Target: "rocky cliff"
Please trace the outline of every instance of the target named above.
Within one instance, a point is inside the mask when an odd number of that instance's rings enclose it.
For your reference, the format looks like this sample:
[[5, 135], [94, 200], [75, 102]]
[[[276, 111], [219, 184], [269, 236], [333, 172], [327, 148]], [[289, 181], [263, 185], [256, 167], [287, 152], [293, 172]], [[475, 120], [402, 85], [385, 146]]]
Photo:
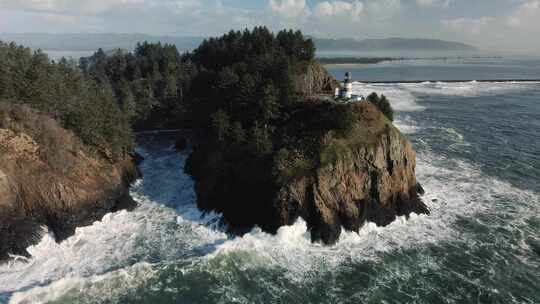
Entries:
[[367, 220], [383, 226], [389, 224], [398, 216], [414, 213], [430, 213], [419, 197], [423, 191], [415, 176], [416, 155], [410, 143], [374, 105], [366, 101], [346, 104], [338, 104], [330, 102], [312, 102], [301, 103], [288, 110], [288, 117], [275, 132], [280, 146], [276, 148], [277, 153], [256, 158], [233, 149], [197, 148], [188, 160], [186, 169], [195, 179], [199, 207], [204, 210], [215, 210], [222, 213], [225, 221], [233, 232], [242, 232], [256, 224], [268, 232], [274, 232], [283, 225], [292, 225], [300, 216], [307, 221], [313, 240], [331, 244], [337, 241], [343, 228], [357, 232]]
[[7, 103], [0, 103], [0, 259], [6, 258], [9, 253], [25, 255], [27, 246], [39, 240], [40, 232], [46, 227], [55, 234], [57, 241], [61, 241], [74, 233], [76, 227], [90, 224], [108, 212], [135, 205], [128, 193], [129, 185], [139, 174], [134, 162], [130, 157], [117, 162], [98, 155], [98, 151], [90, 151], [71, 133], [58, 126], [55, 121], [26, 107]]
[[410, 143], [377, 108], [367, 101], [350, 104], [350, 110], [354, 112], [357, 119], [355, 126], [348, 136], [340, 139], [331, 133], [325, 135], [321, 143], [322, 147], [318, 164], [310, 175], [300, 177], [285, 185], [280, 189], [273, 203], [279, 215], [279, 225], [291, 225], [298, 216], [305, 218], [312, 230], [312, 240], [321, 240], [325, 243], [334, 243], [339, 237], [342, 227], [348, 230], [358, 231], [365, 221], [373, 222], [382, 226], [388, 225], [398, 216], [407, 215], [411, 213], [430, 213], [418, 196], [424, 193], [415, 176], [416, 155]]
[[340, 86], [339, 82], [332, 76], [328, 72], [323, 66], [316, 62], [312, 62], [307, 65], [305, 73], [301, 73], [300, 75], [297, 75], [294, 81], [296, 91], [301, 93], [305, 95], [313, 95], [323, 93], [328, 93], [333, 94], [335, 89]]

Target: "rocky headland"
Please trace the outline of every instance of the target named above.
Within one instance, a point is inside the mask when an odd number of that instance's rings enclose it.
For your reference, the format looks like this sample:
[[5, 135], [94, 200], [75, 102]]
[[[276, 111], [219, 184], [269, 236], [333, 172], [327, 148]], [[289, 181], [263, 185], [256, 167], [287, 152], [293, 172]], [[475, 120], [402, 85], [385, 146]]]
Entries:
[[[250, 157], [249, 153], [235, 147], [220, 148], [209, 143], [198, 145], [189, 159], [185, 170], [195, 178], [199, 209], [207, 211], [217, 211], [222, 213], [225, 222], [231, 231], [241, 233], [256, 225], [269, 232], [276, 232], [279, 227], [292, 224], [301, 216], [308, 224], [313, 240], [331, 244], [337, 241], [343, 228], [357, 232], [367, 220], [382, 226], [388, 225], [398, 216], [406, 216], [413, 212], [420, 214], [430, 212], [420, 198], [423, 191], [415, 176], [416, 155], [409, 141], [375, 105], [367, 101], [340, 103], [324, 101], [310, 101], [297, 104], [288, 109], [289, 116], [275, 132], [279, 136], [277, 152], [258, 157]], [[341, 125], [348, 120], [350, 125]]]
[[398, 216], [406, 216], [413, 212], [418, 214], [429, 213], [428, 209], [419, 196], [423, 194], [423, 189], [417, 181], [415, 175], [416, 155], [410, 143], [375, 106], [366, 101], [348, 104], [349, 110], [354, 114], [356, 121], [352, 131], [346, 136], [341, 138], [330, 132], [320, 138], [320, 152], [316, 157], [315, 165], [308, 174], [295, 177], [288, 183], [281, 186], [271, 201], [277, 215], [276, 222], [277, 226], [293, 224], [298, 217], [304, 218], [311, 229], [312, 239], [331, 244], [337, 241], [343, 228], [352, 231], [358, 231], [366, 221], [382, 226], [388, 225]]
[[0, 260], [7, 258], [8, 254], [27, 255], [26, 248], [40, 240], [44, 227], [53, 233], [58, 243], [73, 234], [76, 227], [90, 224], [99, 219], [108, 212], [135, 206], [134, 202], [129, 195], [128, 188], [131, 182], [140, 176], [133, 157], [127, 157], [121, 160], [112, 160], [105, 148], [101, 151], [93, 151], [84, 146], [76, 136], [61, 127], [52, 119], [25, 106], [8, 103], [0, 103]]

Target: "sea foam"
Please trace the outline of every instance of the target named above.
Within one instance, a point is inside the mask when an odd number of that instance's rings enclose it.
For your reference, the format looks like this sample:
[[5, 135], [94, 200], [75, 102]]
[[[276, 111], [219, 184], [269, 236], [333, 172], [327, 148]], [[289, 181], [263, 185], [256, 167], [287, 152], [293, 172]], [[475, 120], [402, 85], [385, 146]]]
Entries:
[[[343, 231], [337, 244], [329, 246], [311, 242], [307, 224], [301, 219], [291, 226], [281, 227], [275, 236], [256, 228], [241, 237], [231, 238], [217, 225], [219, 214], [203, 214], [197, 209], [192, 180], [182, 172], [187, 153], [180, 154], [169, 150], [169, 144], [154, 151], [150, 146], [140, 150], [147, 157], [141, 166], [145, 177], [133, 185], [131, 193], [140, 206], [132, 212], [122, 211], [110, 214], [88, 227], [78, 228], [74, 236], [58, 245], [47, 233], [40, 243], [29, 248], [32, 257], [26, 262], [16, 261], [0, 266], [0, 300], [10, 298], [10, 303], [38, 303], [57, 300], [68, 295], [87, 299], [95, 297], [96, 302], [111, 302], [131, 290], [149, 289], [148, 283], [163, 274], [164, 269], [180, 272], [184, 275], [193, 272], [227, 276], [227, 269], [222, 268], [232, 259], [241, 271], [264, 268], [277, 268], [292, 282], [302, 282], [353, 264], [368, 261], [378, 262], [391, 253], [443, 242], [472, 242], [460, 227], [462, 219], [474, 219], [477, 225], [489, 227], [498, 224], [489, 222], [476, 215], [491, 215], [497, 218], [502, 203], [509, 212], [503, 228], [522, 234], [532, 216], [540, 211], [539, 193], [520, 189], [487, 174], [473, 164], [433, 153], [428, 145], [418, 149], [417, 177], [427, 191], [423, 199], [431, 211], [431, 215], [411, 215], [408, 219], [402, 216], [385, 228], [367, 222], [358, 233]], [[414, 133], [420, 127], [406, 112], [422, 110], [426, 107], [417, 104], [415, 94], [429, 92], [447, 84], [426, 84], [355, 85], [356, 93], [374, 91], [388, 95], [397, 109], [396, 123], [406, 133]], [[517, 239], [517, 245], [523, 247], [523, 263], [535, 263], [527, 260], [526, 252], [531, 250], [528, 241]], [[462, 135], [449, 129], [444, 133], [455, 141], [466, 143]], [[425, 256], [422, 267], [440, 267], [432, 257]], [[453, 94], [464, 94], [470, 88], [458, 88], [464, 84], [457, 84]], [[223, 292], [238, 296], [224, 280]], [[491, 92], [494, 88], [476, 91]], [[391, 275], [402, 276], [406, 274], [398, 273]]]

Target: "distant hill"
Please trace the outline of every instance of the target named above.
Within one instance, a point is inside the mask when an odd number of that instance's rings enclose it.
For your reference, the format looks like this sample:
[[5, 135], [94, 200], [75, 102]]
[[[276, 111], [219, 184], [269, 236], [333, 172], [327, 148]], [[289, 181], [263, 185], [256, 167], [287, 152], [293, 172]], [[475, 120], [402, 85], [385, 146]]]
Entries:
[[204, 37], [174, 36], [154, 36], [143, 34], [116, 34], [112, 33], [94, 34], [42, 34], [38, 33], [34, 34], [16, 34], [0, 33], [0, 40], [7, 42], [15, 41], [17, 43], [33, 49], [40, 49], [54, 51], [81, 51], [96, 50], [99, 48], [106, 50], [120, 49], [133, 50], [138, 42], [147, 41], [151, 43], [156, 43], [158, 42], [172, 44], [176, 45], [180, 52], [194, 49], [201, 43]]
[[[0, 40], [7, 42], [14, 41], [27, 47], [53, 51], [84, 51], [101, 49], [108, 50], [118, 49], [133, 50], [137, 42], [147, 41], [153, 43], [161, 42], [176, 45], [180, 52], [195, 49], [205, 37], [179, 36], [155, 36], [143, 34], [116, 34], [112, 33], [92, 34], [16, 34], [0, 33]], [[398, 38], [358, 40], [352, 39], [331, 39], [313, 38], [318, 51], [363, 51], [396, 50], [435, 51], [461, 51], [476, 50], [475, 47], [463, 43], [433, 39], [414, 39]]]
[[403, 50], [426, 51], [464, 51], [477, 50], [473, 46], [458, 42], [440, 40], [438, 39], [414, 39], [400, 38], [372, 39], [358, 40], [346, 38], [347, 39], [329, 39], [313, 38], [318, 51], [366, 51], [389, 50]]

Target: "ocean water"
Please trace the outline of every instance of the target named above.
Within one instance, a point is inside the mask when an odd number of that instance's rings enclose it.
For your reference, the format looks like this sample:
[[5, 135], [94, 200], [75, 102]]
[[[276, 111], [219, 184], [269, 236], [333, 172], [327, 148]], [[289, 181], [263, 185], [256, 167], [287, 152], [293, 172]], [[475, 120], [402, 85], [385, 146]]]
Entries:
[[475, 80], [540, 80], [540, 58], [522, 57], [495, 57], [471, 58], [424, 59], [384, 62], [377, 64], [367, 64], [363, 65], [357, 64], [334, 65], [328, 66], [331, 73], [338, 79], [343, 79], [344, 72], [351, 72], [354, 79], [360, 81], [376, 81], [380, 82], [399, 81], [445, 81], [466, 80], [470, 81]]
[[[336, 246], [312, 244], [305, 223], [300, 220], [292, 226], [281, 228], [275, 236], [255, 229], [243, 237], [230, 238], [216, 224], [219, 214], [202, 215], [197, 209], [192, 180], [182, 172], [188, 152], [176, 153], [173, 148], [174, 134], [147, 133], [139, 136], [139, 150], [147, 159], [141, 164], [144, 175], [130, 190], [140, 206], [133, 211], [112, 213], [89, 227], [79, 228], [73, 237], [58, 245], [46, 231], [40, 243], [29, 248], [32, 258], [14, 258], [10, 263], [0, 266], [0, 303], [540, 303], [540, 82], [464, 82], [386, 83], [370, 84], [355, 82], [355, 93], [366, 95], [374, 91], [388, 95], [396, 112], [396, 126], [412, 140], [417, 153], [417, 177], [426, 190], [425, 200], [432, 214], [399, 219], [384, 229], [367, 223], [358, 233], [344, 232]], [[375, 79], [381, 72], [372, 66]], [[406, 74], [409, 66], [399, 70]]]

